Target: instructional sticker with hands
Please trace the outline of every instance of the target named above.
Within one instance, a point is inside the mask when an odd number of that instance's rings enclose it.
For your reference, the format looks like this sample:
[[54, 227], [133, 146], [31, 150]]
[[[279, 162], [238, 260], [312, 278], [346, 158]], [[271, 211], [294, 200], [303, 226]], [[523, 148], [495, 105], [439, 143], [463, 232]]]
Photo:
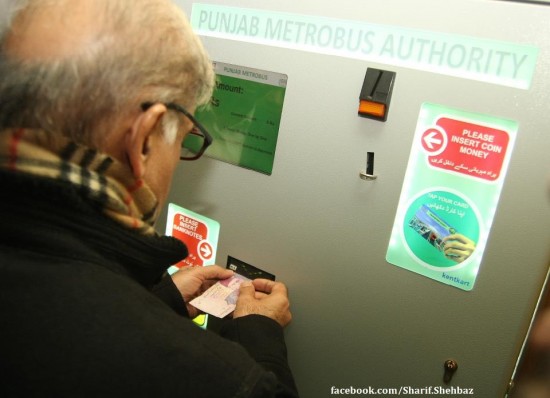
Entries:
[[387, 253], [386, 260], [390, 263], [463, 290], [473, 290], [511, 156], [518, 127], [518, 122], [452, 108], [437, 104], [425, 103], [421, 107], [402, 190]]

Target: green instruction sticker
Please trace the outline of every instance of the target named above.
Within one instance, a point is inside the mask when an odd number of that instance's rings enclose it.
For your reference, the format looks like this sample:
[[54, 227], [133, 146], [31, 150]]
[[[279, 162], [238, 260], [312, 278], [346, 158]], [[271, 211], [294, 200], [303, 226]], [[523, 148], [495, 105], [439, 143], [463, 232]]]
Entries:
[[181, 267], [192, 266], [205, 266], [215, 264], [216, 252], [220, 228], [220, 224], [216, 221], [187, 209], [170, 203], [168, 207], [168, 213], [166, 227], [166, 235], [174, 237], [184, 242], [187, 247], [189, 253], [187, 257], [178, 263], [171, 267], [169, 271], [174, 272]]
[[[167, 236], [172, 236], [184, 242], [187, 247], [189, 253], [187, 257], [178, 263], [171, 266], [168, 271], [171, 275], [183, 267], [195, 267], [206, 266], [215, 264], [218, 240], [220, 228], [220, 224], [216, 221], [172, 203], [168, 204], [168, 212], [165, 232]], [[208, 324], [208, 315], [202, 314], [192, 320], [201, 328], [206, 329]]]
[[214, 141], [205, 154], [210, 157], [270, 175], [273, 169], [275, 153], [287, 81], [287, 75], [223, 63], [214, 62], [217, 78], [217, 82], [210, 106], [204, 109], [197, 110], [196, 117], [208, 130], [212, 134]]
[[464, 290], [471, 290], [474, 286], [508, 166], [518, 127], [517, 122], [463, 111], [429, 103], [424, 103], [420, 113], [386, 259], [390, 263]]

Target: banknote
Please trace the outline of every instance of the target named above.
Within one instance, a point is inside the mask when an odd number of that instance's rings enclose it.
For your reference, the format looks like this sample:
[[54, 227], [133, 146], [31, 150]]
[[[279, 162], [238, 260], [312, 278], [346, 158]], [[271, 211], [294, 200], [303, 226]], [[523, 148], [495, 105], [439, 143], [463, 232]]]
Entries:
[[240, 285], [242, 282], [251, 280], [239, 274], [235, 274], [231, 277], [217, 282], [207, 290], [200, 296], [189, 302], [193, 306], [202, 311], [217, 317], [222, 318], [234, 311], [238, 297]]

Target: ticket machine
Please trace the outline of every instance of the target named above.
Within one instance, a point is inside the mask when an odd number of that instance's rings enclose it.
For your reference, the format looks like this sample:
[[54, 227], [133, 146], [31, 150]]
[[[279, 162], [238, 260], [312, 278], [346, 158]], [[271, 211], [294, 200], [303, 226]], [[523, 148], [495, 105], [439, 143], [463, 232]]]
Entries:
[[218, 79], [210, 106], [195, 114], [215, 138], [204, 159], [179, 164], [169, 201], [217, 223], [216, 244], [204, 247], [212, 261], [225, 267], [229, 257], [271, 273], [289, 287], [294, 319], [286, 330], [290, 364], [303, 397], [323, 397], [353, 391], [428, 396], [428, 391], [467, 390], [480, 397], [502, 397], [508, 393], [548, 271], [550, 233], [550, 108], [550, 2], [478, 0], [344, 0], [337, 2], [267, 0], [260, 2], [248, 0], [178, 0], [211, 56]]

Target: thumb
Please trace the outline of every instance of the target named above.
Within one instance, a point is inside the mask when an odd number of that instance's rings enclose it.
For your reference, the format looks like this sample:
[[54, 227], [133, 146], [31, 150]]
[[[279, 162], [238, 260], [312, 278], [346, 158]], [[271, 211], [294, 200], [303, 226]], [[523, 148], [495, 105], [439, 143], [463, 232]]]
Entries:
[[239, 298], [253, 297], [251, 298], [253, 298], [255, 294], [255, 290], [254, 286], [251, 281], [245, 281], [240, 284]]
[[246, 316], [255, 313], [253, 310], [255, 301], [255, 288], [251, 281], [245, 281], [241, 283], [239, 291], [239, 296], [237, 300], [235, 310], [233, 314], [233, 318], [237, 318]]

